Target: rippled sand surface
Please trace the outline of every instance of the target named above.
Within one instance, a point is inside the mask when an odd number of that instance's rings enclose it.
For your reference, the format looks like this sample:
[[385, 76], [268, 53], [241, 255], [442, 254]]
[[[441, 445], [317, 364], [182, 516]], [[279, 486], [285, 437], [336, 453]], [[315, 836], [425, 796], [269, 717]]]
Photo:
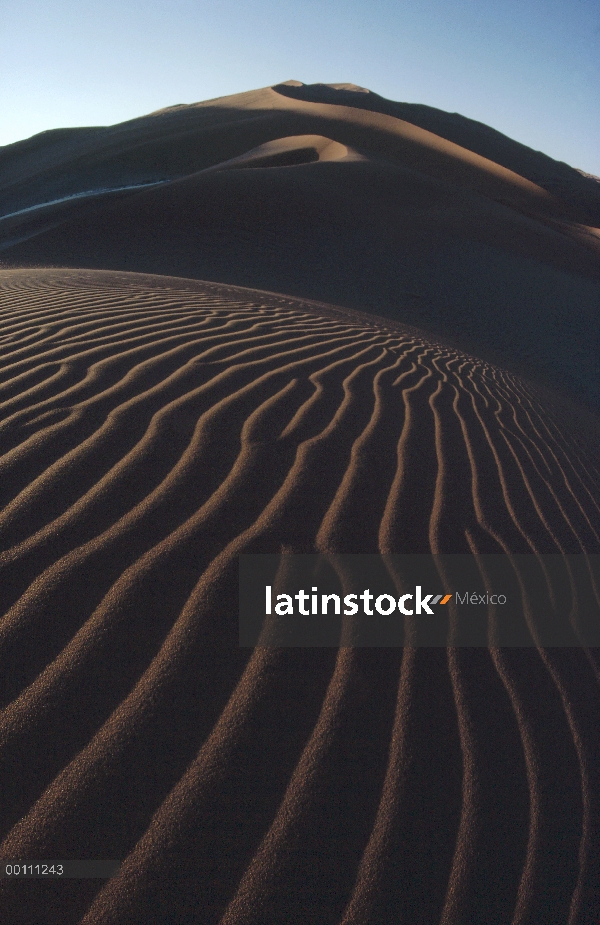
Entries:
[[5, 923], [108, 925], [230, 925], [430, 923], [590, 923], [596, 920], [600, 887], [599, 762], [600, 661], [596, 652], [579, 649], [240, 649], [237, 644], [237, 555], [250, 552], [600, 552], [600, 475], [597, 418], [547, 389], [396, 321], [295, 298], [182, 278], [105, 271], [40, 269], [0, 272], [0, 504], [1, 689], [0, 742], [2, 858], [122, 858], [121, 872], [111, 880], [0, 882]]

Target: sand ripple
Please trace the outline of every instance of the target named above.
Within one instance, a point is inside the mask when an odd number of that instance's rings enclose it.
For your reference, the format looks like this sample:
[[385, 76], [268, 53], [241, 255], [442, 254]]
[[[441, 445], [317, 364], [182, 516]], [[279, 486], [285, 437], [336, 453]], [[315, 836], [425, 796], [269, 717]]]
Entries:
[[600, 552], [600, 474], [596, 419], [507, 372], [392, 323], [293, 299], [196, 281], [91, 271], [24, 271], [0, 272], [0, 598], [2, 858], [123, 858], [122, 872], [111, 881], [1, 883], [9, 923], [303, 925], [592, 923], [600, 894], [599, 667], [596, 653], [577, 649], [240, 650], [237, 646], [237, 556], [243, 552]]

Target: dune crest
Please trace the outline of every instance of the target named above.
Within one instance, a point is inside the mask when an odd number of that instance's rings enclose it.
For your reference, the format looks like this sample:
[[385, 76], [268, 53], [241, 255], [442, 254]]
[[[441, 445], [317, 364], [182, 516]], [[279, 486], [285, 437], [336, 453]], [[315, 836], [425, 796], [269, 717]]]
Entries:
[[368, 160], [368, 158], [351, 148], [319, 135], [299, 135], [278, 139], [268, 142], [237, 157], [223, 162], [207, 170], [220, 170], [237, 168], [291, 166], [308, 163], [332, 161], [347, 161]]
[[[359, 86], [352, 83], [333, 83], [329, 84], [320, 84], [310, 85], [319, 89], [324, 88], [334, 90], [348, 91], [352, 92], [369, 94], [373, 91]], [[277, 86], [302, 88], [307, 86], [303, 82], [291, 79], [275, 86]]]

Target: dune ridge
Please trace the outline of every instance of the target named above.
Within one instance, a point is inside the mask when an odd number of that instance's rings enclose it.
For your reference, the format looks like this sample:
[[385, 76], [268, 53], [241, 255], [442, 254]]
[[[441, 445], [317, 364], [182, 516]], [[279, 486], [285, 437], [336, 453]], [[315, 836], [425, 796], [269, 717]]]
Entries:
[[110, 881], [0, 882], [9, 922], [96, 925], [322, 923], [342, 925], [565, 922], [592, 924], [600, 893], [598, 726], [600, 663], [597, 651], [581, 649], [240, 650], [237, 646], [237, 556], [242, 552], [600, 552], [600, 478], [597, 417], [552, 391], [398, 322], [284, 296], [190, 279], [88, 270], [33, 269], [0, 271], [1, 350], [0, 391], [0, 598], [2, 841], [1, 858], [52, 856], [122, 858], [122, 872]]

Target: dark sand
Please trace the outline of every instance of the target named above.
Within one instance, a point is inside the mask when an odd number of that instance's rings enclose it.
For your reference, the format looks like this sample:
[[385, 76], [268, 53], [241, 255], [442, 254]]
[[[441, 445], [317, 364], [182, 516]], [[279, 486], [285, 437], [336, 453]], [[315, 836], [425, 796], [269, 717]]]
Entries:
[[237, 556], [249, 552], [600, 553], [600, 380], [598, 366], [600, 269], [595, 181], [468, 120], [350, 90], [292, 84], [169, 111], [111, 128], [50, 133], [1, 151], [4, 213], [86, 190], [166, 179], [161, 186], [63, 202], [0, 220], [0, 398], [0, 726], [1, 858], [123, 858], [121, 873], [111, 880], [0, 882], [1, 925], [597, 925], [600, 902], [600, 655], [593, 649], [240, 649], [237, 644]]

